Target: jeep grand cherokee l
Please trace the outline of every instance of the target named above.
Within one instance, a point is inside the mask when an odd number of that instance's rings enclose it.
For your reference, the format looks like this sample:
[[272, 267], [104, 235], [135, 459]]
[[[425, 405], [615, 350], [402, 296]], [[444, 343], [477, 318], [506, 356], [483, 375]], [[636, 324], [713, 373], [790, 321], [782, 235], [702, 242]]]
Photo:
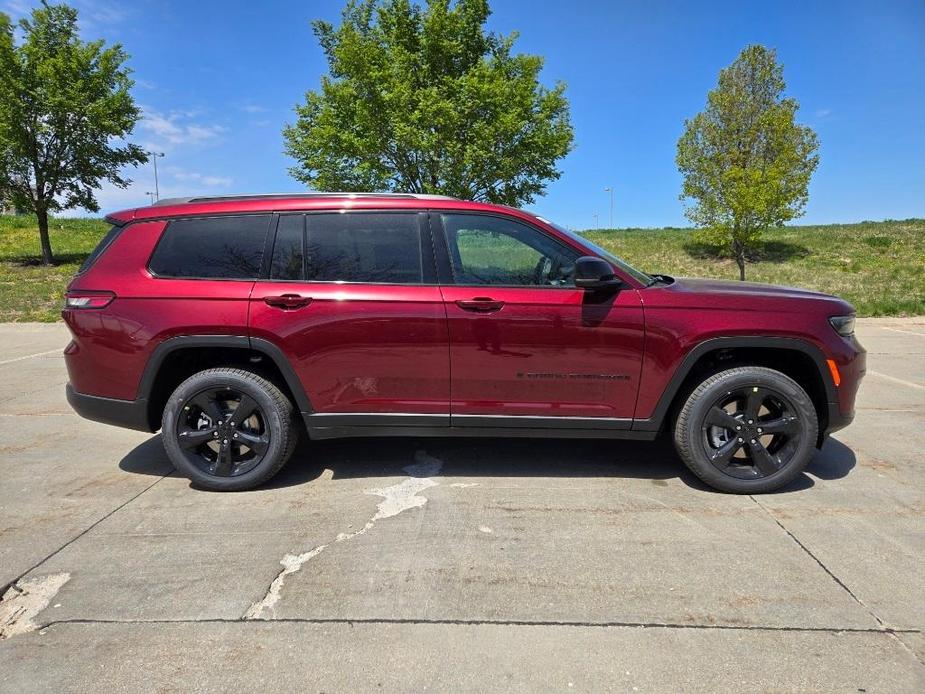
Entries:
[[525, 211], [437, 196], [402, 194], [301, 194], [167, 200], [109, 216], [112, 227], [69, 286], [63, 316], [74, 338], [66, 349], [68, 402], [85, 418], [146, 431], [162, 430], [166, 450], [175, 467], [200, 487], [217, 490], [248, 490], [273, 476], [289, 458], [303, 429], [311, 439], [360, 436], [589, 437], [648, 440], [669, 431], [682, 460], [701, 480], [718, 489], [738, 493], [766, 492], [783, 486], [802, 472], [825, 435], [850, 423], [866, 355], [853, 336], [854, 310], [842, 299], [800, 289], [648, 275], [583, 238]]

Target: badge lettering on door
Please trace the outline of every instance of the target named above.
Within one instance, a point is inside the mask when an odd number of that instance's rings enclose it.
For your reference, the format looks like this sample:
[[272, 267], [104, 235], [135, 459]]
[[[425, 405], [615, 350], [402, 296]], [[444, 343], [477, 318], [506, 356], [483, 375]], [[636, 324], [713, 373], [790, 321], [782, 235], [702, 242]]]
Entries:
[[613, 380], [626, 381], [630, 379], [629, 375], [625, 374], [594, 374], [572, 373], [538, 372], [518, 372], [516, 377], [520, 379], [543, 380]]

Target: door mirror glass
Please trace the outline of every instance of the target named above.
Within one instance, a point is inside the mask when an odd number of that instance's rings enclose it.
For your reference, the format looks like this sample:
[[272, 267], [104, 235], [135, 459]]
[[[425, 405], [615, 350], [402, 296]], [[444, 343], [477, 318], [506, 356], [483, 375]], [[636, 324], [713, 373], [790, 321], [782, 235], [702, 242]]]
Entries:
[[575, 261], [575, 286], [587, 289], [616, 289], [622, 285], [622, 281], [615, 276], [613, 269], [605, 260], [592, 256], [582, 256]]

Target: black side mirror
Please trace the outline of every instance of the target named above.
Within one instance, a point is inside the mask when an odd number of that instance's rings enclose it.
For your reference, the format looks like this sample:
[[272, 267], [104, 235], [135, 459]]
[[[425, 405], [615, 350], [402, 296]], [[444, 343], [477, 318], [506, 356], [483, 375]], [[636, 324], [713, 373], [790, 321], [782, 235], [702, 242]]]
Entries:
[[622, 281], [615, 277], [612, 267], [603, 259], [592, 256], [582, 256], [575, 261], [575, 287], [587, 289], [616, 289], [622, 286]]

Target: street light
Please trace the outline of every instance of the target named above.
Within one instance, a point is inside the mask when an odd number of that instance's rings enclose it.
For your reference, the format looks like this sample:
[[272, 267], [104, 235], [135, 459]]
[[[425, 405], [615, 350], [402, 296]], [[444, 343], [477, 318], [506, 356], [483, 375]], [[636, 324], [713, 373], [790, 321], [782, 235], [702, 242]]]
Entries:
[[159, 190], [158, 179], [157, 166], [156, 161], [158, 157], [163, 157], [165, 156], [163, 152], [146, 151], [145, 153], [149, 155], [152, 159], [154, 165], [155, 183], [155, 190], [154, 194], [156, 200], [159, 200]]
[[610, 210], [609, 225], [610, 229], [613, 229], [613, 187], [605, 187], [603, 192], [609, 192], [610, 196]]
[[145, 194], [149, 196], [150, 198], [150, 204], [153, 205], [155, 201], [155, 192], [146, 191]]
[[594, 227], [599, 229], [599, 225], [598, 221], [599, 215], [595, 212], [592, 216], [594, 220]]

